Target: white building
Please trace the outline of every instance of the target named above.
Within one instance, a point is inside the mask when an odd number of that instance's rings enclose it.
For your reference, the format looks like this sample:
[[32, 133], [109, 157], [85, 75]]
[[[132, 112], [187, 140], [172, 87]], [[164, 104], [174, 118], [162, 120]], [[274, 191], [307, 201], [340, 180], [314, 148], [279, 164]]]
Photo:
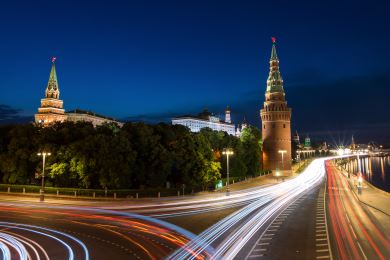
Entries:
[[230, 114], [230, 110], [231, 109], [227, 108], [225, 117], [225, 121], [222, 121], [219, 117], [211, 115], [208, 111], [205, 111], [197, 117], [195, 116], [186, 116], [174, 118], [172, 120], [172, 125], [181, 125], [185, 126], [189, 128], [191, 132], [199, 132], [203, 128], [209, 128], [215, 131], [223, 131], [231, 135], [236, 135], [236, 129], [235, 125], [231, 123]]
[[209, 128], [215, 131], [223, 131], [231, 135], [235, 135], [236, 131], [235, 130], [235, 125], [219, 121], [219, 117], [210, 116], [209, 120], [202, 119], [194, 117], [179, 117], [172, 119], [172, 125], [181, 125], [185, 126], [189, 128], [191, 132], [198, 132], [203, 128]]

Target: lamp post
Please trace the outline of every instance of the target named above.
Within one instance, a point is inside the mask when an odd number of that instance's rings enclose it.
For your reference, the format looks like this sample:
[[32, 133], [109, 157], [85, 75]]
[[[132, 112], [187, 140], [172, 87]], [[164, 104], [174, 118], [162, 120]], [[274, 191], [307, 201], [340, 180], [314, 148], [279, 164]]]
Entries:
[[44, 176], [45, 170], [45, 162], [46, 156], [50, 156], [51, 154], [52, 153], [42, 152], [41, 153], [37, 153], [38, 156], [42, 156], [43, 162], [42, 176], [41, 178], [42, 180], [41, 184], [40, 197], [40, 201], [44, 201], [44, 178], [45, 174]]
[[284, 150], [279, 150], [278, 153], [280, 153], [282, 157], [282, 169], [284, 172], [284, 154], [288, 151]]
[[227, 181], [226, 190], [228, 196], [229, 194], [229, 156], [234, 154], [233, 150], [230, 148], [224, 148], [222, 152], [223, 155], [226, 155], [227, 159]]

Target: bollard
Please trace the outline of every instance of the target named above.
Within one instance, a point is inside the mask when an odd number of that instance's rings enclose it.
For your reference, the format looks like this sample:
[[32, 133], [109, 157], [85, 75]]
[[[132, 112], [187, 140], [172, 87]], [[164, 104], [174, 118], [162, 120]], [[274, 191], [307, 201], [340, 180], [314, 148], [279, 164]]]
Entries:
[[59, 190], [57, 190], [56, 193], [57, 196], [59, 196]]
[[232, 183], [233, 185], [234, 183], [234, 178]]
[[136, 195], [136, 199], [140, 198], [139, 197], [137, 192]]
[[160, 198], [160, 192], [158, 192], [158, 198]]
[[25, 194], [25, 188], [23, 188], [23, 194]]
[[77, 191], [74, 191], [74, 197], [77, 197]]
[[10, 193], [10, 188], [9, 186], [7, 192]]
[[180, 196], [180, 191], [177, 191], [177, 196]]
[[93, 198], [97, 197], [96, 196], [95, 192], [93, 192]]
[[116, 197], [116, 193], [114, 193], [114, 199], [116, 199], [117, 195]]

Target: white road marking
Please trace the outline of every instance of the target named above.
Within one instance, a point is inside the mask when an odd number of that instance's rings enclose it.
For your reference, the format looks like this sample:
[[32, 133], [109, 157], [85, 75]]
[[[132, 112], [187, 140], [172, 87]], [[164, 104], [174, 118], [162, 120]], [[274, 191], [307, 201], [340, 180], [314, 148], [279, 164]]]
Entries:
[[327, 252], [330, 250], [326, 249], [320, 249], [316, 250], [316, 252]]
[[264, 255], [262, 254], [258, 255], [251, 255], [247, 258], [261, 257]]

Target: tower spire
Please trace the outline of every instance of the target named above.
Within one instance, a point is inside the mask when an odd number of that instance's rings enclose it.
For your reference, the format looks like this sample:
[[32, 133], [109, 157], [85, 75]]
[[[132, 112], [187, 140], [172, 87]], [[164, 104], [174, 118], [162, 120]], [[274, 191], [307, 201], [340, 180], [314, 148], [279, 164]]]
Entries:
[[283, 80], [280, 73], [279, 66], [279, 61], [276, 50], [276, 38], [272, 36], [272, 47], [270, 61], [270, 70], [269, 75], [267, 81], [267, 87], [266, 92], [272, 93], [275, 92], [279, 92], [284, 93], [283, 82]]
[[276, 49], [276, 38], [274, 37], [271, 38], [272, 40], [273, 45], [272, 43], [271, 57], [270, 60], [278, 60]]
[[59, 94], [60, 94], [59, 90], [57, 77], [56, 73], [55, 64], [56, 58], [52, 56], [51, 60], [52, 64], [48, 82], [45, 93], [45, 98], [41, 99], [41, 105], [38, 109], [38, 113], [34, 115], [36, 123], [45, 125], [50, 124], [57, 121], [62, 122], [67, 120], [67, 116], [63, 107], [63, 101], [59, 99]]
[[52, 57], [51, 59], [52, 63], [51, 69], [47, 86], [45, 94], [46, 98], [54, 98], [59, 99], [59, 93], [60, 95], [58, 83], [55, 66], [56, 57]]

